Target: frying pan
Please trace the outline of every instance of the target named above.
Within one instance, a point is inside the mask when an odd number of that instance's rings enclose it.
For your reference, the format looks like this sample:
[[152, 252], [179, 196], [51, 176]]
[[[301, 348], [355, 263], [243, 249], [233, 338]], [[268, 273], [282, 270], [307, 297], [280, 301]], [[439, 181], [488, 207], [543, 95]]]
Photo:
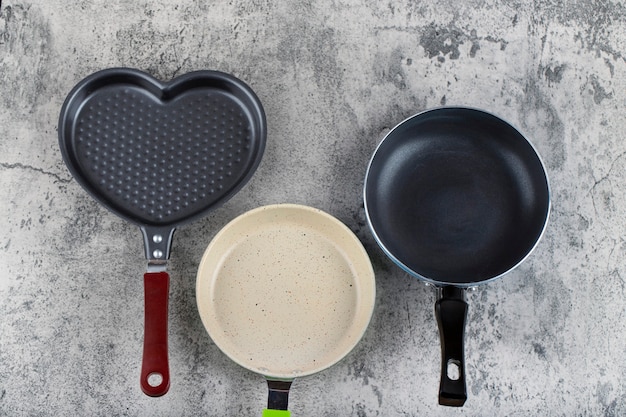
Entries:
[[198, 270], [196, 292], [200, 317], [213, 342], [233, 361], [249, 370], [265, 376], [269, 387], [268, 406], [263, 413], [263, 417], [288, 417], [288, 393], [293, 379], [316, 373], [333, 365], [350, 352], [365, 332], [373, 311], [375, 295], [374, 273], [368, 256], [357, 237], [341, 222], [327, 213], [310, 207], [290, 204], [280, 204], [261, 207], [245, 213], [229, 223], [217, 234], [206, 249]]
[[166, 269], [174, 232], [177, 227], [200, 217], [232, 197], [250, 178], [261, 160], [266, 140], [266, 118], [259, 99], [246, 84], [231, 75], [214, 71], [198, 71], [183, 75], [167, 83], [161, 83], [146, 73], [130, 68], [111, 68], [92, 74], [77, 84], [69, 94], [62, 106], [59, 123], [59, 141], [63, 159], [74, 178], [90, 195], [115, 214], [139, 227], [143, 236], [145, 254], [148, 264], [144, 279], [145, 303], [145, 329], [141, 379], [143, 393], [157, 397], [166, 393], [170, 385], [167, 345], [167, 326], [169, 279]]
[[539, 156], [529, 141], [514, 127], [492, 114], [476, 109], [457, 107], [444, 107], [423, 112], [407, 119], [391, 130], [381, 142], [371, 158], [365, 178], [364, 199], [367, 219], [376, 241], [388, 257], [401, 268], [413, 276], [436, 286], [438, 295], [435, 310], [440, 336], [442, 359], [439, 403], [448, 406], [462, 406], [467, 398], [464, 365], [464, 331], [468, 305], [465, 300], [465, 289], [497, 279], [520, 264], [536, 246], [546, 227], [550, 208], [550, 193], [546, 173]]

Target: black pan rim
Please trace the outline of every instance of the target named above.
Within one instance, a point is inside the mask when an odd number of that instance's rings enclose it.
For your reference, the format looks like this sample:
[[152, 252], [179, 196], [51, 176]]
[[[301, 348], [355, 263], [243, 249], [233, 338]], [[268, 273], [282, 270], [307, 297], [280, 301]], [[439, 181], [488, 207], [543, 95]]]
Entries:
[[[363, 186], [363, 199], [366, 218], [369, 228], [377, 244], [388, 258], [409, 275], [437, 287], [450, 286], [462, 288], [471, 288], [486, 284], [499, 279], [517, 267], [527, 259], [534, 251], [539, 244], [547, 228], [552, 207], [552, 203], [550, 183], [545, 164], [536, 148], [531, 141], [516, 128], [513, 124], [489, 111], [473, 107], [463, 106], [442, 106], [424, 110], [408, 117], [395, 125], [383, 138], [376, 147], [368, 163]], [[501, 273], [481, 281], [471, 282], [451, 282], [434, 279], [418, 273], [397, 258], [386, 246], [378, 234], [373, 224], [372, 217], [368, 203], [367, 194], [368, 184], [371, 177], [370, 170], [376, 158], [379, 151], [388, 137], [401, 126], [414, 118], [423, 117], [427, 114], [434, 112], [449, 111], [456, 111], [462, 111], [475, 112], [498, 120], [507, 125], [515, 131], [523, 138], [533, 151], [539, 162], [545, 176], [547, 190], [547, 204], [545, 217], [540, 232], [533, 245], [523, 257], [507, 270]]]

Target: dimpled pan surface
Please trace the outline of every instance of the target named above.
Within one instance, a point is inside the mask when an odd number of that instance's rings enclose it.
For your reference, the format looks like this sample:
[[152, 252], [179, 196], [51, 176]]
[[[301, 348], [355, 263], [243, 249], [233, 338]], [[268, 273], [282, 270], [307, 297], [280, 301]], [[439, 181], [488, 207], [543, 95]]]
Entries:
[[159, 226], [185, 223], [202, 215], [235, 194], [249, 179], [260, 161], [265, 143], [265, 116], [255, 95], [244, 83], [232, 76], [215, 71], [197, 71], [186, 74], [164, 84], [145, 73], [130, 68], [115, 68], [98, 72], [81, 81], [68, 96], [62, 110], [59, 125], [60, 145], [64, 160], [75, 178], [90, 194], [118, 215], [142, 226]]

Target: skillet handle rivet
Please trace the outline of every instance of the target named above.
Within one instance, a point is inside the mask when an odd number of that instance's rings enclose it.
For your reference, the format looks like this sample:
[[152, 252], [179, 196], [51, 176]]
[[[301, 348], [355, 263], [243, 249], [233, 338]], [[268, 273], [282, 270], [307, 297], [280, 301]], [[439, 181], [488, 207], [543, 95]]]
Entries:
[[163, 238], [162, 239], [162, 235], [158, 234], [155, 235], [154, 234], [152, 239], [154, 243], [161, 243]]
[[162, 251], [157, 249], [158, 250], [154, 250], [153, 253], [154, 258], [161, 258], [163, 256], [163, 252]]

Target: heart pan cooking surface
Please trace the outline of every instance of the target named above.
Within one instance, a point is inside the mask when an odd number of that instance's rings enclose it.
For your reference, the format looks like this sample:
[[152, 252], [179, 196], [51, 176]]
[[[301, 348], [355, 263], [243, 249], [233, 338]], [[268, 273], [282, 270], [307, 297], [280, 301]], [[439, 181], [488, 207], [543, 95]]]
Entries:
[[132, 222], [147, 226], [160, 226], [185, 223], [202, 215], [234, 195], [249, 179], [260, 161], [265, 143], [265, 117], [255, 95], [243, 82], [227, 74], [214, 71], [200, 71], [189, 73], [163, 84], [147, 74], [133, 69], [120, 68], [100, 71], [82, 81], [70, 92], [61, 112], [59, 137], [63, 156], [74, 177], [91, 195], [112, 211]]

